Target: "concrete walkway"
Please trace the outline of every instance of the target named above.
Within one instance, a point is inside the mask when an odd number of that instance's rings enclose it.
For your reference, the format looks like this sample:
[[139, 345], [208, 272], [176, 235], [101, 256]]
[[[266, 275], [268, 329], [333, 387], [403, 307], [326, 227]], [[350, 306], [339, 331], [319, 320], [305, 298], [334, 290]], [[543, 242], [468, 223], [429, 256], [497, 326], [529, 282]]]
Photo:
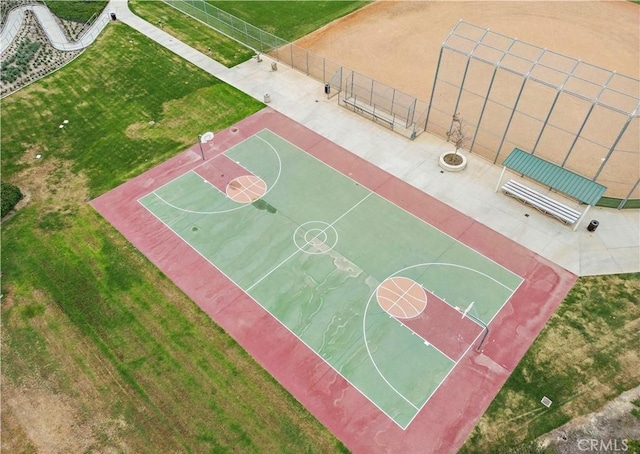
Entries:
[[96, 38], [109, 22], [108, 9], [105, 9], [78, 41], [69, 41], [57, 22], [55, 17], [46, 6], [38, 4], [39, 5], [25, 5], [12, 9], [9, 13], [5, 23], [0, 33], [0, 54], [2, 54], [11, 44], [19, 31], [24, 19], [25, 12], [29, 10], [33, 12], [46, 34], [53, 47], [59, 50], [66, 51], [72, 51], [84, 49], [94, 42]]
[[[555, 263], [578, 275], [589, 275], [640, 272], [640, 211], [592, 208], [581, 226], [575, 231], [561, 223], [494, 190], [502, 169], [474, 155], [468, 155], [468, 168], [460, 173], [442, 173], [438, 165], [438, 157], [443, 151], [451, 149], [451, 144], [438, 137], [425, 133], [412, 141], [340, 107], [335, 99], [327, 99], [322, 84], [292, 69], [278, 64], [278, 71], [272, 71], [270, 58], [264, 56], [262, 62], [251, 60], [229, 69], [131, 13], [126, 0], [112, 0], [106, 10], [115, 12], [118, 19], [204, 70], [261, 101], [269, 94], [271, 107], [363, 158]], [[592, 218], [601, 222], [596, 232], [588, 232], [585, 227]]]

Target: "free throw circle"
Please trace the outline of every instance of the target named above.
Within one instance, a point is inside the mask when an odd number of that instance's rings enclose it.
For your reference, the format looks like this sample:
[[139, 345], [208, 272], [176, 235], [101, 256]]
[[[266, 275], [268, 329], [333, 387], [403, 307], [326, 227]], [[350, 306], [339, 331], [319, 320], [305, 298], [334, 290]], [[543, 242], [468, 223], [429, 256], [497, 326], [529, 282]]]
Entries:
[[243, 175], [232, 180], [226, 187], [226, 195], [232, 200], [238, 203], [251, 203], [263, 197], [267, 189], [266, 183], [260, 178], [254, 175]]
[[423, 287], [419, 284], [411, 279], [404, 277], [392, 277], [382, 282], [376, 292], [377, 301], [381, 308], [391, 315], [397, 318], [406, 319], [415, 317], [421, 314], [427, 306], [427, 295]]

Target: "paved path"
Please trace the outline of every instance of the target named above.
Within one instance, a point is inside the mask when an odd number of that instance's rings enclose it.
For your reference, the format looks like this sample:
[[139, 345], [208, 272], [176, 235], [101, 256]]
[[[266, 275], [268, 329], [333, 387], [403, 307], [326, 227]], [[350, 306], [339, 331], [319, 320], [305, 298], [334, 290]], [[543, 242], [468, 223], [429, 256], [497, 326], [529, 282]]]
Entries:
[[59, 50], [66, 51], [73, 51], [83, 49], [93, 43], [95, 39], [109, 22], [108, 10], [106, 10], [95, 20], [91, 26], [78, 41], [69, 41], [50, 10], [45, 5], [26, 5], [15, 8], [10, 11], [4, 26], [0, 32], [0, 54], [6, 50], [15, 38], [23, 22], [24, 18], [25, 12], [29, 10], [33, 12], [46, 34], [53, 47]]
[[[119, 20], [209, 73], [262, 101], [269, 94], [271, 107], [354, 153], [544, 257], [578, 275], [608, 274], [640, 271], [640, 211], [593, 208], [576, 232], [559, 222], [494, 190], [502, 169], [474, 155], [468, 155], [469, 165], [462, 173], [443, 173], [438, 166], [438, 157], [442, 152], [451, 148], [451, 144], [431, 134], [424, 133], [412, 141], [340, 107], [335, 99], [326, 99], [322, 84], [292, 69], [279, 64], [277, 72], [271, 70], [271, 60], [264, 55], [261, 63], [254, 59], [229, 69], [176, 39], [157, 27], [136, 16], [130, 11], [126, 0], [111, 0], [105, 12], [115, 12]], [[596, 232], [587, 232], [586, 226], [592, 218], [601, 222]]]

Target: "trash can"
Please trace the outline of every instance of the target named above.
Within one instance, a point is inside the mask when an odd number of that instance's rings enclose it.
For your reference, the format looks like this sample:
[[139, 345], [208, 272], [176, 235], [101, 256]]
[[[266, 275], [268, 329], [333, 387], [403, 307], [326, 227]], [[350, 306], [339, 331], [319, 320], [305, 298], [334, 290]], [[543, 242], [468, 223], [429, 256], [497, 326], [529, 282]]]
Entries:
[[110, 14], [111, 20], [115, 21], [116, 19], [116, 14], [115, 12], [111, 12]]
[[330, 93], [330, 89], [331, 87], [329, 83], [328, 83], [324, 85], [324, 90], [325, 94], [329, 95]]
[[587, 230], [590, 232], [594, 232], [597, 228], [599, 224], [599, 221], [595, 220], [592, 220], [587, 227]]
[[268, 93], [264, 95], [264, 103], [269, 103], [271, 101], [270, 94], [268, 94]]

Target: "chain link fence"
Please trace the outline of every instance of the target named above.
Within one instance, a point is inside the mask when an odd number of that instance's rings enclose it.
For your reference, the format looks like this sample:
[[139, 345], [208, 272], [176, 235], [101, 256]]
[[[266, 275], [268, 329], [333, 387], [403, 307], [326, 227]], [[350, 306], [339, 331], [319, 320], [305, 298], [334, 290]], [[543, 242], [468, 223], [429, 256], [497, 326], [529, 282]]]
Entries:
[[499, 165], [513, 148], [519, 147], [609, 187], [606, 196], [618, 199], [621, 208], [630, 199], [640, 199], [639, 150], [640, 125], [638, 119], [638, 81], [461, 21], [454, 28], [442, 46], [431, 98], [425, 102], [262, 30], [201, 0], [162, 0], [167, 4], [200, 21], [248, 47], [323, 83], [328, 96], [337, 96], [340, 105], [412, 139], [425, 130], [444, 138], [451, 129], [453, 115], [460, 112], [470, 133], [469, 150]]
[[[325, 84], [325, 92], [331, 97], [338, 95], [339, 104], [410, 138], [414, 138], [425, 130], [416, 126], [424, 123], [426, 112], [426, 104], [418, 99], [385, 84], [358, 73], [308, 50], [270, 34], [209, 4], [203, 0], [162, 0], [167, 4], [198, 20], [259, 53], [264, 54]], [[416, 118], [420, 119], [422, 123], [416, 123]]]
[[606, 196], [617, 199], [621, 208], [630, 199], [640, 199], [640, 140], [639, 101], [640, 81], [546, 49], [540, 48], [468, 23], [459, 21], [442, 45], [424, 129], [442, 137], [451, 130], [453, 114], [457, 114], [464, 118], [471, 152], [499, 164], [517, 147], [607, 186]]
[[162, 0], [168, 5], [208, 25], [223, 34], [258, 52], [266, 54], [273, 50], [284, 47], [289, 44], [287, 41], [260, 29], [210, 4], [203, 0]]

